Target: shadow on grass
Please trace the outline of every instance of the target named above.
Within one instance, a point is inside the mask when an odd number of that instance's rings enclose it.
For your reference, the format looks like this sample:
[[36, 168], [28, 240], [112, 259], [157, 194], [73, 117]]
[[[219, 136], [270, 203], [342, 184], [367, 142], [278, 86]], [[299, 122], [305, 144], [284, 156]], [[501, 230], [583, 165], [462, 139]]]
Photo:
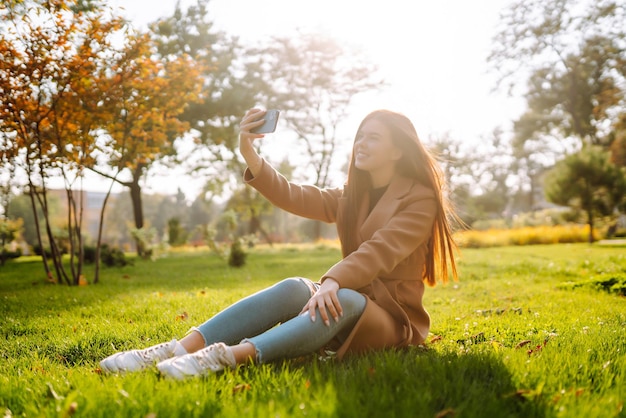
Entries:
[[[344, 367], [340, 366], [331, 374], [338, 391], [337, 416], [438, 417], [544, 417], [545, 411], [541, 399], [515, 387], [511, 373], [497, 357], [488, 353], [438, 353], [432, 350], [414, 348], [406, 351], [377, 353], [360, 358], [347, 360]], [[344, 397], [357, 402], [345, 403], [340, 401]]]

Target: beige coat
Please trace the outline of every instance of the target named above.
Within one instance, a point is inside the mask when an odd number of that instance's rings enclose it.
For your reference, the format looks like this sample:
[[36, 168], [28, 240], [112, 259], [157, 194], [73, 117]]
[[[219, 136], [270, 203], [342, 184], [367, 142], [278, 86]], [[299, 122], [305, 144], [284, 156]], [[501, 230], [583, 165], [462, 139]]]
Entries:
[[[355, 353], [388, 347], [401, 347], [423, 343], [429, 331], [430, 319], [422, 303], [424, 284], [422, 279], [429, 240], [436, 211], [434, 192], [413, 180], [397, 176], [368, 216], [369, 203], [366, 198], [358, 214], [359, 248], [331, 267], [322, 277], [335, 279], [342, 288], [354, 289], [366, 296], [367, 302], [365, 311], [347, 338], [343, 341], [337, 351], [339, 359], [347, 353]], [[337, 224], [337, 229], [341, 233], [343, 220], [351, 214], [346, 213], [346, 200], [342, 195], [342, 189], [321, 189], [314, 186], [291, 183], [264, 161], [259, 175], [255, 177], [246, 169], [244, 180], [255, 188], [277, 207], [303, 217]]]

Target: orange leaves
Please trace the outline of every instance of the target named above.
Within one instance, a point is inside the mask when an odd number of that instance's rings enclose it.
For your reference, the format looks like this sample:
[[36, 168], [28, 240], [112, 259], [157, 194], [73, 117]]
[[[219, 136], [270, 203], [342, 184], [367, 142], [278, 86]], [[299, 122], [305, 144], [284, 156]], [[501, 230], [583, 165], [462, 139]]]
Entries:
[[251, 385], [247, 383], [242, 383], [234, 386], [232, 391], [234, 395], [235, 394], [250, 390], [251, 389]]
[[[112, 45], [113, 34], [122, 27], [122, 20], [109, 12], [105, 5], [93, 5], [83, 10], [70, 0], [58, 0], [52, 5], [35, 5], [31, 8], [16, 7], [6, 25], [6, 35], [0, 39], [0, 93], [4, 97], [0, 104], [0, 131], [16, 133], [15, 145], [24, 148], [29, 143], [37, 145], [38, 150], [33, 150], [33, 155], [50, 155], [51, 160], [60, 158], [62, 164], [94, 165], [90, 156], [98, 146], [94, 138], [95, 132], [108, 132], [116, 148], [108, 151], [133, 169], [135, 161], [151, 162], [172, 152], [172, 141], [189, 129], [189, 125], [178, 118], [188, 105], [197, 99], [201, 88], [199, 64], [187, 57], [160, 57], [154, 54], [155, 48], [148, 34], [134, 35], [125, 34], [123, 50], [119, 51], [119, 45]], [[38, 19], [18, 19], [37, 12]], [[68, 6], [79, 7], [73, 12], [69, 12]]]
[[126, 163], [128, 168], [132, 168], [139, 164], [148, 164], [174, 152], [172, 145], [174, 139], [180, 136], [189, 129], [188, 123], [178, 119], [188, 104], [193, 102], [198, 94], [202, 85], [194, 62], [182, 57], [155, 57], [153, 53], [153, 43], [147, 35], [128, 36], [122, 54], [111, 67], [110, 72], [109, 87], [107, 91], [111, 114], [115, 115], [104, 128], [114, 140], [113, 146], [115, 151]]
[[[46, 157], [45, 162], [60, 165], [85, 164], [85, 158], [89, 155], [94, 142], [93, 132], [98, 126], [96, 109], [102, 92], [98, 78], [100, 68], [107, 68], [105, 56], [113, 49], [108, 40], [113, 29], [120, 26], [119, 19], [104, 13], [103, 9], [94, 6], [88, 13], [73, 13], [69, 9], [75, 2], [67, 0], [58, 0], [44, 4], [34, 3], [27, 8], [16, 6], [5, 22], [6, 35], [0, 39], [0, 90], [3, 94], [3, 99], [0, 103], [0, 131], [15, 133], [14, 144], [17, 148], [27, 148], [34, 158]], [[37, 13], [37, 19], [28, 18]]]
[[439, 412], [434, 416], [437, 418], [450, 418], [456, 416], [456, 412], [455, 410], [451, 408], [448, 408], [444, 410]]
[[543, 340], [545, 341], [541, 344], [535, 346], [535, 347], [528, 350], [527, 353], [529, 356], [533, 354], [535, 354], [541, 351], [546, 345], [548, 341], [549, 340]]

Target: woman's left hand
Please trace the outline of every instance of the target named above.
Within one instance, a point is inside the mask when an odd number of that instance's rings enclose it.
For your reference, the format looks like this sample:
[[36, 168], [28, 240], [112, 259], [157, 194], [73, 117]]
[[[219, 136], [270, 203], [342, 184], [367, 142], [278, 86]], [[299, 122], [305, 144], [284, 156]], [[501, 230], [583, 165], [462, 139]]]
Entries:
[[340, 316], [343, 316], [343, 311], [337, 296], [337, 292], [341, 286], [333, 279], [327, 278], [323, 282], [317, 291], [309, 300], [305, 305], [300, 314], [308, 312], [312, 321], [315, 322], [316, 318], [316, 309], [318, 309], [321, 318], [328, 327], [330, 324], [330, 316], [332, 316], [335, 321], [338, 322]]

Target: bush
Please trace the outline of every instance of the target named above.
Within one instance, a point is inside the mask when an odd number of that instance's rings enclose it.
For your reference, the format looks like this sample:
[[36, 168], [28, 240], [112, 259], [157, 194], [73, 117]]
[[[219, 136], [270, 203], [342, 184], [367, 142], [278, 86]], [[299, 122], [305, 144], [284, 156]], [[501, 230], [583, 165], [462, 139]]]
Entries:
[[96, 247], [94, 246], [89, 246], [85, 245], [83, 249], [83, 259], [86, 264], [91, 264], [95, 263], [96, 251]]
[[626, 275], [618, 273], [605, 273], [591, 279], [568, 284], [560, 286], [563, 288], [591, 288], [600, 291], [605, 291], [605, 292], [621, 296], [626, 296]]
[[620, 229], [618, 228], [613, 235], [613, 238], [626, 238], [626, 228]]
[[[589, 227], [585, 225], [573, 225], [568, 225], [546, 226], [503, 229], [491, 229], [483, 231], [470, 230], [457, 232], [454, 237], [460, 247], [471, 248], [482, 248], [515, 245], [527, 245], [588, 242]], [[600, 239], [596, 234], [595, 239]]]
[[[108, 244], [102, 244], [100, 248], [100, 259], [103, 264], [109, 267], [114, 267], [116, 266], [121, 267], [132, 264], [126, 257], [124, 252], [117, 248], [108, 246]], [[84, 259], [85, 263], [91, 264], [95, 263], [96, 255], [96, 246], [85, 246], [83, 250]]]
[[22, 255], [22, 251], [19, 247], [14, 251], [12, 251], [4, 249], [0, 250], [0, 258], [3, 260], [15, 259], [21, 257]]
[[231, 244], [229, 257], [228, 264], [233, 267], [241, 267], [245, 264], [247, 255], [243, 248], [242, 243], [240, 239], [237, 239]]
[[475, 230], [480, 230], [501, 229], [505, 229], [509, 227], [504, 219], [496, 219], [492, 220], [478, 220], [472, 223], [471, 227]]
[[514, 215], [511, 223], [511, 227], [516, 228], [527, 227], [550, 226], [562, 225], [571, 223], [575, 223], [578, 219], [579, 215], [569, 209], [556, 208], [552, 209], [545, 209], [537, 211], [522, 213]]
[[116, 266], [121, 267], [132, 264], [129, 260], [127, 260], [123, 251], [118, 248], [110, 247], [106, 244], [101, 244], [101, 259], [103, 263], [107, 266], [112, 267]]

